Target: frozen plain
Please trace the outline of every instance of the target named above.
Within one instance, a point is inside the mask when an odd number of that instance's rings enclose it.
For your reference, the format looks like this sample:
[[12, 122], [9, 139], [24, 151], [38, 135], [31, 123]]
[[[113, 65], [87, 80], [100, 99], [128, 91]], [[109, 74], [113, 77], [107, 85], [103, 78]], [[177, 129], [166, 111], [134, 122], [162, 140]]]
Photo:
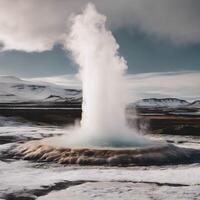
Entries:
[[[81, 200], [92, 199], [96, 200], [105, 199], [124, 199], [122, 200], [134, 199], [200, 199], [200, 164], [187, 165], [165, 166], [160, 167], [156, 166], [144, 167], [95, 167], [69, 166], [64, 166], [52, 164], [38, 163], [20, 160], [11, 159], [1, 156], [0, 165], [0, 199], [23, 199], [60, 199]], [[13, 139], [0, 145], [0, 151], [2, 152], [18, 142], [33, 139], [38, 139], [55, 135], [61, 135], [66, 133], [65, 127], [35, 125], [29, 122], [25, 123], [13, 118], [7, 118], [1, 117], [0, 137], [7, 136]], [[187, 147], [200, 148], [200, 137], [168, 136], [150, 136], [157, 140], [172, 140], [177, 144]]]

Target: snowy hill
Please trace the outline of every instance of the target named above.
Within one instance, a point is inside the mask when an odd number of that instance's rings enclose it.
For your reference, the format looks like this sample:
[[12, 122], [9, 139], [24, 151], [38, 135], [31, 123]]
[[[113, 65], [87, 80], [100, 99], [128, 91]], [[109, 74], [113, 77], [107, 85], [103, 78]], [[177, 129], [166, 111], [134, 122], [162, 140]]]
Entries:
[[17, 103], [21, 102], [40, 101], [44, 102], [49, 101], [47, 102], [68, 101], [81, 101], [81, 91], [77, 89], [67, 89], [63, 87], [50, 83], [39, 83], [30, 81], [26, 81], [12, 76], [0, 76], [0, 103]]
[[135, 105], [137, 107], [161, 107], [159, 108], [166, 107], [184, 107], [189, 105], [190, 103], [184, 100], [182, 100], [175, 98], [169, 98], [159, 99], [155, 98], [151, 98], [149, 99], [143, 99], [136, 102]]
[[195, 101], [191, 103], [187, 101], [175, 98], [164, 98], [160, 99], [156, 98], [150, 98], [148, 99], [144, 99], [140, 100], [135, 103], [130, 104], [129, 108], [133, 107], [140, 108], [194, 108], [196, 109], [200, 108], [200, 100]]
[[196, 100], [198, 101], [195, 101], [189, 105], [191, 106], [189, 107], [200, 108], [200, 100]]
[[[42, 79], [47, 82], [42, 82], [41, 79], [23, 80], [19, 78], [12, 76], [0, 76], [0, 103], [10, 103], [33, 102], [69, 102], [76, 103], [76, 102], [80, 103], [82, 99], [82, 93], [78, 84], [78, 88], [71, 79], [69, 80], [65, 77], [63, 77], [63, 81], [61, 82], [54, 78], [53, 80], [49, 79]], [[162, 98], [164, 99], [156, 98], [150, 98], [148, 99], [144, 99], [140, 100], [135, 103], [131, 103], [128, 107], [149, 108], [166, 108], [200, 108], [200, 100], [195, 101], [191, 103], [187, 101], [175, 98]], [[68, 81], [65, 83], [64, 78]], [[53, 84], [54, 81], [58, 84]]]

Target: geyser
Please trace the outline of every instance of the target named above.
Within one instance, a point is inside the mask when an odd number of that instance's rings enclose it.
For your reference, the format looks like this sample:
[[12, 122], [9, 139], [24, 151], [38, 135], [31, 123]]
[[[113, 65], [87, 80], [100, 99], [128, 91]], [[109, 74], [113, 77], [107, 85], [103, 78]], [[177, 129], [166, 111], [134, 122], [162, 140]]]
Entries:
[[72, 53], [74, 59], [80, 67], [80, 72], [82, 80], [83, 98], [83, 103], [82, 107], [83, 111], [81, 125], [83, 129], [92, 132], [99, 132], [102, 134], [109, 134], [112, 132], [118, 132], [124, 130], [125, 126], [125, 121], [124, 112], [127, 93], [124, 76], [127, 67], [126, 62], [123, 58], [118, 55], [118, 49], [119, 47], [111, 32], [107, 30], [105, 26], [106, 18], [105, 16], [98, 13], [93, 5], [89, 4], [82, 14], [73, 18], [72, 22], [71, 31], [68, 37], [67, 36], [66, 46]]
[[81, 126], [76, 126], [68, 130], [70, 134], [56, 138], [44, 139], [40, 141], [31, 141], [24, 144], [21, 144], [8, 153], [13, 157], [27, 159], [45, 162], [56, 162], [64, 164], [97, 165], [112, 165], [121, 166], [144, 165], [163, 165], [170, 164], [191, 163], [200, 162], [200, 150], [180, 148], [166, 143], [156, 143], [136, 134], [126, 126], [125, 115], [125, 108], [127, 101], [128, 93], [124, 75], [125, 75], [127, 67], [126, 61], [118, 54], [118, 45], [111, 32], [105, 28], [106, 17], [98, 13], [93, 5], [89, 4], [80, 16], [78, 15], [72, 18], [71, 30], [65, 42], [66, 48], [71, 51], [74, 59], [80, 67], [80, 73], [83, 85], [83, 110]]
[[124, 76], [128, 67], [124, 58], [119, 56], [118, 50], [119, 46], [112, 34], [105, 26], [106, 18], [104, 15], [98, 13], [94, 5], [90, 3], [83, 12], [82, 14], [75, 16], [71, 19], [71, 29], [65, 40], [65, 46], [72, 54], [74, 60], [80, 67], [80, 73], [82, 81], [83, 98], [81, 127], [74, 132], [67, 140], [69, 145], [119, 146], [141, 146], [150, 142], [129, 130], [126, 124], [125, 113], [125, 107], [128, 101], [128, 90], [126, 80]]

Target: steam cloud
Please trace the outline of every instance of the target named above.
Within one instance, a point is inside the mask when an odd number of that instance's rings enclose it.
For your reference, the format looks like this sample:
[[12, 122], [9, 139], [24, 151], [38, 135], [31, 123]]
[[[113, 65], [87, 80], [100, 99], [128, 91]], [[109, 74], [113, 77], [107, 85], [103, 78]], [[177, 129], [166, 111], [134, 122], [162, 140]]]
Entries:
[[70, 145], [74, 144], [82, 144], [110, 146], [137, 146], [146, 143], [146, 140], [133, 134], [126, 126], [125, 113], [125, 109], [128, 99], [128, 89], [126, 80], [124, 76], [127, 68], [126, 61], [118, 55], [118, 49], [119, 47], [111, 32], [107, 30], [105, 26], [106, 18], [105, 16], [98, 13], [93, 4], [88, 4], [83, 13], [72, 18], [72, 24], [70, 32], [66, 40], [66, 48], [71, 51], [74, 59], [80, 67], [80, 72], [82, 80], [83, 93], [82, 118], [80, 130], [75, 130], [80, 134], [76, 137], [72, 136], [72, 139], [68, 139]]
[[[26, 1], [22, 0], [0, 0], [0, 44], [3, 43], [3, 50], [12, 50], [12, 49], [28, 51], [42, 51], [51, 49], [55, 43], [59, 42], [62, 43], [67, 26], [66, 22], [70, 15], [75, 12], [79, 12], [82, 7], [87, 4], [88, 0], [75, 0], [71, 1], [67, 0], [30, 0]], [[108, 16], [108, 23], [111, 29], [136, 27], [149, 35], [152, 35], [161, 39], [168, 39], [175, 43], [200, 43], [200, 0], [125, 0], [121, 1], [113, 0], [93, 0], [93, 2], [101, 12]]]
[[105, 25], [106, 17], [98, 13], [97, 12], [92, 4], [89, 4], [82, 14], [76, 16], [73, 20], [73, 24], [71, 28], [71, 32], [66, 42], [66, 46], [73, 54], [74, 59], [80, 67], [83, 91], [83, 104], [82, 127], [93, 132], [98, 131], [102, 133], [121, 130], [120, 126], [125, 124], [124, 114], [125, 106], [125, 98], [127, 94], [125, 87], [125, 80], [123, 76], [127, 67], [126, 62], [123, 58], [119, 56], [117, 51], [119, 47], [118, 46], [110, 31], [106, 30]]

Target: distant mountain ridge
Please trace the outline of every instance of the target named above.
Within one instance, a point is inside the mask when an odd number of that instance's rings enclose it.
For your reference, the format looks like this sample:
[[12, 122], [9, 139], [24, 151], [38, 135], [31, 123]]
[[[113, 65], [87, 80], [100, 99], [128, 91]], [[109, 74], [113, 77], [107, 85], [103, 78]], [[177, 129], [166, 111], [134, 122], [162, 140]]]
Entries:
[[198, 101], [195, 101], [189, 105], [192, 107], [200, 108], [200, 100], [196, 100]]
[[[63, 86], [50, 83], [46, 82], [32, 81], [26, 81], [16, 77], [12, 76], [0, 76], [0, 103], [13, 103], [36, 102], [62, 102], [81, 103], [82, 99], [82, 92], [80, 89], [76, 89], [66, 88], [68, 86]], [[129, 105], [129, 107], [146, 108], [166, 108], [170, 107], [174, 108], [179, 107], [200, 108], [200, 100], [195, 101], [191, 103], [187, 101], [176, 98], [149, 98], [147, 99], [143, 99]]]
[[13, 76], [0, 76], [0, 103], [9, 103], [32, 102], [58, 102], [62, 101], [72, 102], [70, 101], [77, 102], [81, 102], [82, 97], [81, 90], [75, 89], [67, 89], [63, 87], [50, 83], [41, 83], [30, 81], [26, 81]]
[[176, 98], [164, 98], [160, 99], [156, 98], [150, 98], [148, 99], [143, 99], [138, 101], [133, 105], [136, 107], [147, 107], [162, 108], [169, 107], [173, 108], [182, 107], [199, 108], [200, 108], [200, 100], [192, 102], [193, 103], [188, 102], [188, 101]]

